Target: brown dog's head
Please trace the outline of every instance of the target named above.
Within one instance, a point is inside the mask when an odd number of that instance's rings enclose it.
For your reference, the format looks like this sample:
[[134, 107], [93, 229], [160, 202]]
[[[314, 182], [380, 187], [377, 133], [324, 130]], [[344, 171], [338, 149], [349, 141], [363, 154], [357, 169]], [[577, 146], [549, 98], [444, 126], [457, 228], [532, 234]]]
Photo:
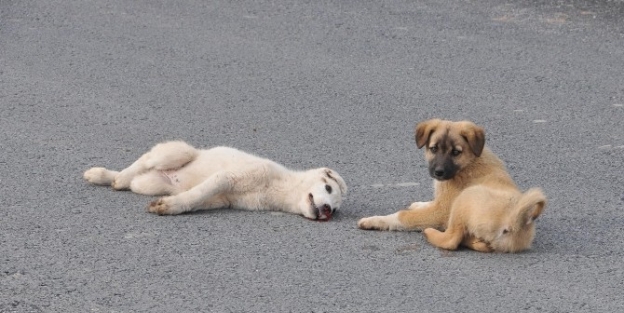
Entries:
[[415, 137], [417, 146], [419, 149], [426, 146], [425, 157], [429, 163], [429, 167], [430, 175], [435, 179], [441, 181], [447, 180], [453, 178], [457, 172], [469, 164], [476, 158], [480, 156], [484, 148], [485, 142], [485, 134], [482, 128], [469, 121], [465, 121], [455, 122], [437, 119], [432, 119], [419, 123], [416, 127], [416, 132]]

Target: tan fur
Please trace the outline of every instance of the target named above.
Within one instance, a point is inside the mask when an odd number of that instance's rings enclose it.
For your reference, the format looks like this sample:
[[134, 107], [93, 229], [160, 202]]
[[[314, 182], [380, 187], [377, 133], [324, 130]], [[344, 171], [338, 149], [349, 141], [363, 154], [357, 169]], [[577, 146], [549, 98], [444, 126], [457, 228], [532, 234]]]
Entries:
[[[429, 202], [414, 202], [409, 208], [387, 216], [375, 216], [361, 219], [357, 225], [363, 229], [392, 230], [422, 230], [430, 243], [444, 249], [454, 250], [461, 246], [484, 252], [518, 252], [529, 248], [534, 238], [535, 226], [533, 222], [542, 212], [546, 204], [546, 198], [540, 190], [535, 188], [523, 193], [519, 190], [507, 172], [503, 162], [485, 146], [485, 136], [482, 128], [468, 121], [454, 122], [435, 119], [418, 124], [416, 130], [416, 143], [419, 148], [426, 146], [425, 157], [429, 162], [432, 171], [443, 166], [435, 167], [436, 161], [458, 169], [453, 176], [444, 180], [434, 180], [434, 200]], [[437, 160], [435, 150], [438, 146], [461, 152], [455, 156], [439, 156]]]
[[230, 207], [251, 210], [274, 210], [299, 214], [311, 219], [327, 220], [338, 209], [347, 190], [345, 182], [337, 172], [327, 168], [320, 168], [303, 171], [292, 171], [275, 162], [228, 147], [217, 147], [203, 150], [197, 149], [181, 141], [172, 141], [158, 144], [127, 168], [119, 172], [100, 167], [91, 168], [84, 173], [84, 177], [88, 182], [98, 185], [109, 185], [116, 190], [130, 190], [136, 193], [148, 195], [166, 195], [148, 205], [148, 211], [162, 215], [173, 215], [191, 211]]

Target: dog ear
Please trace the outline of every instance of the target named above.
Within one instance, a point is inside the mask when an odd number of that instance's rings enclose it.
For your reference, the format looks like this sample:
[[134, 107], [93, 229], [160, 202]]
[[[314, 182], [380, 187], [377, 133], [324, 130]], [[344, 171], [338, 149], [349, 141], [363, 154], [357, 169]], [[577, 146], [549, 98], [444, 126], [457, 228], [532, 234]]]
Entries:
[[415, 138], [417, 146], [419, 149], [427, 144], [431, 135], [435, 130], [442, 120], [438, 119], [431, 119], [419, 123], [416, 127], [415, 134]]
[[345, 182], [341, 176], [336, 172], [328, 168], [324, 168], [324, 174], [330, 179], [334, 180], [338, 185], [342, 195], [346, 195], [348, 190], [347, 186]]
[[483, 128], [471, 122], [463, 122], [464, 124], [461, 131], [460, 135], [467, 141], [473, 153], [478, 157], [480, 156], [484, 148], [485, 144], [485, 132]]
[[521, 227], [532, 223], [540, 216], [544, 209], [547, 201], [545, 196], [539, 188], [531, 188], [521, 196], [516, 205], [517, 222]]

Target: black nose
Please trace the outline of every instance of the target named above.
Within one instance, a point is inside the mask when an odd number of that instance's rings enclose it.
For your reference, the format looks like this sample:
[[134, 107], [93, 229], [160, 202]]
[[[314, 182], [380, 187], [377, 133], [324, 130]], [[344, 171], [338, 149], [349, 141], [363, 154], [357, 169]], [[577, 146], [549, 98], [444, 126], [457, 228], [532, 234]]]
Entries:
[[444, 171], [442, 170], [437, 170], [437, 168], [434, 172], [434, 175], [437, 177], [443, 177], [444, 175]]

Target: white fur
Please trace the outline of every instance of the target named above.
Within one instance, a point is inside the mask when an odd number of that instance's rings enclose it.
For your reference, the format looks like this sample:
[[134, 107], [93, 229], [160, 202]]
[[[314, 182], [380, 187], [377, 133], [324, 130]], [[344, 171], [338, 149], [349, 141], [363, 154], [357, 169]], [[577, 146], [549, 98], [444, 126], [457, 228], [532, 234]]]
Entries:
[[327, 168], [320, 168], [303, 171], [293, 171], [268, 159], [262, 158], [228, 147], [217, 147], [201, 151], [181, 141], [173, 141], [158, 144], [127, 168], [119, 172], [99, 167], [91, 168], [84, 173], [84, 177], [88, 182], [98, 185], [110, 185], [117, 190], [129, 189], [136, 193], [147, 195], [166, 195], [150, 204], [147, 211], [161, 215], [168, 214], [177, 214], [190, 211], [220, 208], [234, 208], [250, 210], [271, 210], [288, 212], [301, 215], [311, 219], [325, 220], [330, 218], [332, 213], [341, 206], [342, 198], [347, 193], [347, 185], [337, 172]]
[[363, 218], [358, 221], [358, 227], [363, 228], [370, 228], [369, 224], [370, 225], [376, 225], [377, 229], [384, 230], [396, 231], [405, 230], [403, 226], [398, 217], [398, 212], [395, 213], [383, 216], [374, 216]]

